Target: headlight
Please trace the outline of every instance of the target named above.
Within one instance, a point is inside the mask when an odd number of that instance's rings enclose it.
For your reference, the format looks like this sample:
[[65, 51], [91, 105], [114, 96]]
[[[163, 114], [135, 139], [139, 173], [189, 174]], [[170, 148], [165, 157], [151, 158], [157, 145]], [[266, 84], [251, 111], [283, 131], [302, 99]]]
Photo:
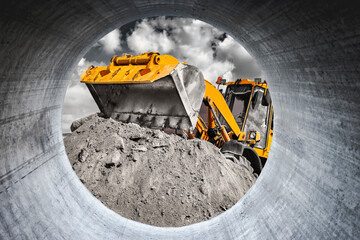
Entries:
[[250, 135], [250, 139], [255, 139], [256, 135], [256, 133], [255, 132], [251, 132]]

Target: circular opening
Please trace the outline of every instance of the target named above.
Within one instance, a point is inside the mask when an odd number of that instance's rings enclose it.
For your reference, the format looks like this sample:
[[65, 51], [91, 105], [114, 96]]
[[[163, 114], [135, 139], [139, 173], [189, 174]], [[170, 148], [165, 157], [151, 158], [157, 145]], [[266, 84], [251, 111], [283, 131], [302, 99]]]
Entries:
[[[251, 56], [228, 35], [199, 20], [180, 18], [158, 17], [133, 22], [114, 30], [97, 42], [81, 60], [75, 70], [65, 98], [63, 117], [64, 140], [67, 152], [73, 168], [81, 180], [95, 196], [111, 209], [123, 216], [139, 222], [165, 227], [183, 226], [209, 219], [229, 209], [242, 197], [255, 181], [258, 174], [253, 155], [258, 153], [252, 149], [265, 147], [271, 129], [269, 118], [272, 112], [271, 104], [266, 103], [266, 91], [263, 87], [247, 84], [239, 84], [228, 92], [225, 85], [215, 83], [234, 82], [238, 79], [249, 79], [257, 83], [261, 77], [261, 71]], [[225, 101], [241, 130], [245, 132], [242, 140], [248, 139], [245, 145], [251, 148], [234, 153], [235, 149], [230, 147], [227, 152], [220, 153], [221, 144], [211, 138], [200, 140], [201, 136], [199, 129], [187, 133], [176, 130], [145, 128], [133, 123], [124, 123], [107, 116], [95, 114], [100, 111], [85, 84], [80, 82], [81, 76], [89, 66], [108, 66], [113, 56], [123, 53], [134, 55], [155, 51], [164, 55], [172, 55], [180, 61], [198, 67], [208, 81], [224, 95]], [[219, 106], [214, 105], [214, 110], [218, 115], [220, 123], [229, 131], [231, 126]], [[200, 115], [207, 123], [206, 103], [200, 107]], [[264, 164], [267, 156], [260, 155], [258, 164]], [[263, 127], [259, 117], [268, 122]], [[196, 139], [186, 140], [190, 135], [194, 135]], [[97, 77], [109, 74], [100, 72]], [[160, 96], [151, 93], [156, 99]], [[157, 64], [162, 61], [157, 58]]]
[[[354, 31], [359, 22], [357, 9], [336, 1], [327, 2], [327, 4], [303, 1], [266, 2], [252, 1], [160, 1], [87, 1], [85, 5], [74, 1], [54, 5], [54, 1], [26, 3], [9, 1], [3, 6], [2, 31], [3, 80], [2, 85], [2, 137], [4, 144], [2, 150], [1, 204], [2, 214], [1, 234], [7, 239], [24, 237], [31, 238], [90, 238], [155, 239], [200, 239], [243, 238], [247, 239], [270, 238], [350, 238], [358, 235], [358, 181], [358, 154], [356, 142], [356, 124], [359, 118], [357, 85], [349, 84], [358, 79], [358, 32]], [[266, 169], [245, 197], [229, 211], [209, 221], [178, 229], [156, 228], [127, 220], [109, 210], [90, 195], [74, 176], [63, 152], [63, 145], [59, 138], [60, 109], [67, 75], [64, 71], [71, 67], [79, 54], [103, 29], [140, 17], [161, 14], [175, 14], [202, 18], [217, 24], [232, 33], [250, 49], [262, 65], [264, 72], [272, 82], [272, 93], [277, 94], [275, 101], [277, 105], [276, 140]]]

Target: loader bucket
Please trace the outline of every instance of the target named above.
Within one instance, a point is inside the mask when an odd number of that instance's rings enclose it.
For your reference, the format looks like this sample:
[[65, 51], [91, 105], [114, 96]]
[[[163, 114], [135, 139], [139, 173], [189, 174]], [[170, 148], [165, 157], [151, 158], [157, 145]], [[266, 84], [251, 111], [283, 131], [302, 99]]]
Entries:
[[[168, 74], [154, 81], [133, 81], [135, 82], [128, 81], [113, 83], [95, 83], [85, 82], [98, 106], [102, 113], [106, 116], [122, 122], [131, 122], [136, 123], [142, 126], [160, 128], [167, 128], [187, 130], [195, 128], [200, 108], [203, 98], [205, 90], [205, 83], [202, 73], [195, 67], [187, 64], [177, 63]], [[130, 72], [134, 69], [130, 67]]]

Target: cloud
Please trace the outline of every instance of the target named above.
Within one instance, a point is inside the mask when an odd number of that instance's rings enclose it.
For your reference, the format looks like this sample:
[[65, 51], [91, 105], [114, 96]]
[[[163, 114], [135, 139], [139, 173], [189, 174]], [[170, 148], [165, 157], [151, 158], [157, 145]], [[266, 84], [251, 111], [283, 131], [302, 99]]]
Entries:
[[174, 47], [174, 41], [167, 34], [166, 30], [160, 31], [156, 31], [153, 25], [153, 21], [145, 19], [137, 25], [135, 30], [132, 34], [127, 37], [127, 44], [130, 50], [136, 53], [141, 53], [151, 51], [166, 52], [170, 52]]
[[184, 18], [157, 17], [139, 21], [135, 24], [133, 29], [122, 34], [116, 29], [98, 41], [79, 63], [74, 72], [66, 94], [63, 110], [63, 131], [68, 132], [71, 122], [77, 119], [99, 111], [85, 84], [80, 83], [80, 76], [90, 65], [99, 66], [107, 66], [110, 55], [116, 54], [121, 55], [118, 51], [122, 50], [130, 54], [135, 55], [149, 51], [157, 51], [163, 54], [168, 54], [173, 56], [179, 60], [198, 67], [203, 73], [205, 78], [214, 84], [219, 76], [231, 81], [239, 78], [246, 78], [253, 79], [256, 77], [261, 77], [261, 71], [250, 54], [230, 36], [206, 23], [199, 20]]
[[223, 41], [219, 43], [216, 49], [216, 58], [220, 61], [228, 61], [236, 65], [232, 72], [236, 78], [246, 78], [253, 79], [256, 77], [262, 77], [261, 70], [257, 64], [254, 58], [248, 53], [244, 47], [238, 44], [232, 37], [228, 36]]
[[233, 76], [232, 72], [235, 67], [233, 63], [226, 61], [223, 62], [219, 61], [214, 61], [214, 62], [204, 69], [203, 74], [204, 74], [204, 78], [213, 83], [214, 84], [219, 76], [220, 76], [228, 80], [232, 80]]
[[169, 54], [184, 62], [198, 67], [203, 73], [206, 79], [214, 83], [218, 76], [226, 77], [230, 80], [234, 80], [238, 78], [250, 78], [261, 77], [261, 71], [254, 60], [245, 49], [232, 38], [221, 31], [204, 22], [197, 20], [182, 18], [173, 18], [159, 17], [157, 18], [147, 19], [137, 22], [134, 31], [127, 35], [126, 43], [131, 52], [129, 53], [135, 55], [149, 51], [157, 51], [163, 54]]
[[116, 50], [121, 50], [121, 34], [119, 30], [120, 29], [115, 29], [115, 30], [109, 33], [97, 42], [102, 46], [102, 47], [104, 51], [108, 54], [114, 54]]
[[62, 128], [63, 132], [70, 132], [70, 126], [73, 121], [80, 118], [91, 114], [99, 111], [99, 110], [95, 102], [85, 84], [80, 82], [81, 78], [81, 74], [91, 65], [98, 66], [104, 66], [105, 64], [104, 62], [88, 61], [83, 57], [78, 64], [72, 75], [65, 97], [63, 106], [62, 119]]

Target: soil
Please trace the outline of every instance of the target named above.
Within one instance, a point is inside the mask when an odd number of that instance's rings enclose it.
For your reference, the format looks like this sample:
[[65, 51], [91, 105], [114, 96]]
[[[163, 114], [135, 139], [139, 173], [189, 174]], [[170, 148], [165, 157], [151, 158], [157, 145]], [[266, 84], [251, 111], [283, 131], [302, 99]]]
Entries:
[[76, 121], [71, 126], [73, 132], [64, 138], [67, 153], [73, 168], [84, 185], [105, 205], [122, 216], [139, 222], [162, 227], [179, 227], [206, 220], [218, 215], [230, 208], [243, 196], [256, 180], [251, 167], [246, 159], [241, 158], [239, 161], [233, 158], [228, 159], [211, 143], [197, 139], [189, 140], [174, 134], [167, 134], [159, 130], [148, 129], [132, 123], [123, 123], [110, 119], [102, 118], [98, 113]]

